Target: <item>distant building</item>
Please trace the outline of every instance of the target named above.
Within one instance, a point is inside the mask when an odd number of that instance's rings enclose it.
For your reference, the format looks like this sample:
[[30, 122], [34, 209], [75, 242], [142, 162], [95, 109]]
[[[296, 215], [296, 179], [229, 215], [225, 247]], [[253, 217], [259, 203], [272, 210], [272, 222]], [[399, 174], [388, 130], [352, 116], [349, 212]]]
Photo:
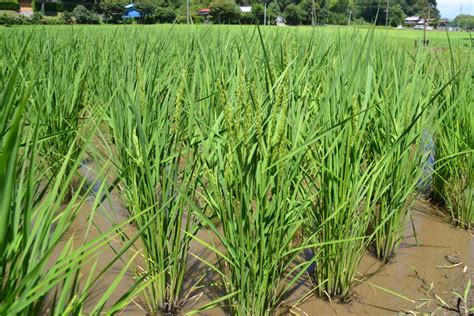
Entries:
[[405, 19], [404, 22], [405, 25], [413, 26], [414, 29], [424, 29], [431, 30], [433, 29], [433, 25], [435, 25], [436, 20], [434, 19], [426, 19], [419, 16], [410, 16]]
[[286, 24], [285, 25], [285, 20], [283, 16], [277, 16], [275, 20], [277, 26], [285, 26]]
[[131, 3], [124, 6], [124, 7], [126, 10], [123, 16], [124, 19], [127, 19], [140, 18], [142, 17], [142, 13], [135, 8], [135, 4], [133, 3]]
[[444, 26], [444, 27], [448, 25], [449, 24], [449, 20], [447, 19], [441, 19], [440, 18], [439, 23], [438, 25], [440, 26]]
[[208, 8], [204, 8], [199, 10], [198, 9], [197, 14], [202, 17], [203, 17], [204, 23], [209, 23], [209, 21], [210, 9]]
[[411, 25], [415, 25], [422, 19], [418, 16], [410, 16], [412, 17], [407, 17], [404, 22], [406, 23], [404, 24]]
[[241, 13], [251, 13], [252, 11], [252, 7], [250, 6], [240, 6], [240, 9]]
[[413, 27], [413, 29], [420, 30], [430, 30], [430, 31], [434, 29], [432, 26], [426, 25], [422, 23], [423, 24], [418, 24]]
[[452, 26], [438, 26], [437, 30], [442, 31], [456, 32], [461, 30], [460, 28]]
[[425, 23], [425, 19], [421, 19], [415, 24], [420, 25], [424, 25]]
[[197, 11], [197, 13], [198, 15], [206, 17], [210, 14], [210, 9], [208, 8], [204, 8]]

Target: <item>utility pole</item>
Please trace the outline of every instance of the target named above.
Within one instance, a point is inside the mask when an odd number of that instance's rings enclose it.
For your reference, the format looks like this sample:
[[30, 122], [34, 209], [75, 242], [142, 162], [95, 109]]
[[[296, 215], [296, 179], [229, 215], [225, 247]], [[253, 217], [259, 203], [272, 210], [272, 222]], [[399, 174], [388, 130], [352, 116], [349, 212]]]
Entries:
[[[463, 5], [460, 5], [460, 16], [463, 14], [462, 13], [463, 9]], [[460, 24], [460, 19], [462, 18], [460, 17], [458, 19], [458, 25], [457, 26], [459, 32]]]
[[389, 14], [389, 1], [391, 0], [387, 0], [386, 13], [386, 27], [388, 26]]
[[264, 25], [267, 25], [267, 0], [264, 0]]
[[430, 18], [431, 3], [427, 3], [427, 10], [428, 8], [427, 16], [427, 18], [425, 14], [424, 21], [424, 33], [423, 44], [424, 46], [428, 46], [428, 44], [426, 38], [427, 24], [427, 20], [431, 19]]
[[312, 13], [311, 17], [312, 21], [312, 26], [316, 25], [315, 24], [315, 0], [312, 0]]
[[190, 24], [190, 0], [186, 0], [186, 12], [187, 20], [187, 24]]
[[349, 10], [348, 25], [349, 27], [350, 25], [351, 19], [352, 13], [352, 12], [353, 11]]
[[427, 19], [425, 14], [423, 21], [423, 29], [424, 33], [423, 40], [423, 45], [426, 46], [426, 21]]

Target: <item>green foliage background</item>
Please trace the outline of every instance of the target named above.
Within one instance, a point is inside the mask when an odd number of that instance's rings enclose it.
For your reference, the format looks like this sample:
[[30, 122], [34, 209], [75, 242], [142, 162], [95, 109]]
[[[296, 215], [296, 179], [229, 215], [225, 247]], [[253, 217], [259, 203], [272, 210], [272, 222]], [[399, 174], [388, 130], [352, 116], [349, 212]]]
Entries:
[[[374, 23], [378, 25], [386, 25], [395, 26], [403, 23], [404, 19], [408, 16], [416, 15], [436, 20], [440, 18], [436, 0], [291, 0], [190, 0], [189, 5], [191, 17], [194, 23], [206, 21], [222, 24], [254, 24], [256, 19], [261, 25], [264, 21], [264, 4], [267, 3], [267, 24], [274, 24], [277, 16], [283, 16], [289, 25], [322, 25], [327, 24], [340, 25]], [[82, 5], [98, 14], [103, 14], [105, 23], [124, 23], [122, 17], [126, 10], [123, 6], [131, 1], [125, 0], [61, 0], [56, 3], [51, 3], [44, 0], [34, 0], [33, 10], [40, 11], [43, 6], [45, 11], [49, 15], [59, 12], [72, 12], [77, 5]], [[186, 0], [139, 0], [135, 2], [137, 9], [142, 12], [143, 17], [137, 22], [145, 24], [160, 23], [186, 23]], [[0, 0], [0, 10], [17, 10], [18, 4], [13, 1]], [[198, 16], [198, 11], [204, 8], [211, 8], [210, 17]], [[253, 13], [241, 13], [238, 6], [252, 6]], [[467, 17], [461, 17], [467, 27], [472, 27], [472, 20]]]

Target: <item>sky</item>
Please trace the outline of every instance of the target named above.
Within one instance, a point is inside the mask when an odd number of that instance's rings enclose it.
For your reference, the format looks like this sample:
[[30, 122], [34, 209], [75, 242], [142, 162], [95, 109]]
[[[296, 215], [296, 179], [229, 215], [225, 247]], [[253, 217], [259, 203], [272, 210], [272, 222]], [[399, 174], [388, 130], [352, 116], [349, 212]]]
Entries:
[[462, 13], [465, 14], [474, 15], [474, 0], [437, 0], [437, 7], [440, 12], [442, 18], [454, 19], [458, 15], [460, 14], [461, 4], [462, 6]]

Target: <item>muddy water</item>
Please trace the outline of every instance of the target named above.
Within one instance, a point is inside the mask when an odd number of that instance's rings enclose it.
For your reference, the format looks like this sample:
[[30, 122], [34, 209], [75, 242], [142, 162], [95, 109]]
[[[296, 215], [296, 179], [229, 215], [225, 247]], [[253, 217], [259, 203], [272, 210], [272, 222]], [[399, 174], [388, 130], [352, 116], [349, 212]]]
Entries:
[[[396, 257], [387, 265], [382, 264], [368, 253], [364, 257], [358, 270], [358, 280], [355, 284], [350, 302], [340, 303], [318, 298], [311, 294], [311, 283], [309, 277], [303, 278], [291, 292], [279, 310], [279, 314], [319, 315], [342, 314], [390, 315], [401, 312], [430, 312], [437, 311], [437, 314], [449, 314], [455, 312], [439, 308], [439, 297], [454, 308], [457, 304], [452, 295], [453, 291], [462, 292], [468, 280], [474, 273], [474, 240], [469, 232], [457, 229], [449, 224], [449, 218], [426, 201], [417, 201], [412, 211], [414, 225], [416, 230], [416, 239], [410, 222], [407, 228], [402, 246]], [[203, 305], [222, 295], [218, 276], [198, 260], [190, 256], [188, 274], [185, 284], [185, 291], [189, 291], [188, 301], [182, 311], [185, 312]], [[118, 194], [113, 193], [110, 201], [105, 202], [94, 217], [98, 227], [93, 229], [87, 238], [85, 234], [90, 209], [88, 205], [83, 206], [79, 216], [73, 224], [71, 232], [79, 243], [85, 238], [91, 240], [112, 226], [112, 222], [121, 223], [127, 220], [126, 212]], [[124, 263], [118, 260], [94, 288], [98, 294], [104, 291], [123, 267]], [[216, 262], [215, 256], [197, 242], [193, 242], [189, 252], [212, 263]], [[129, 271], [112, 297], [111, 302], [117, 299], [129, 289], [134, 280], [134, 272]], [[139, 297], [120, 314], [125, 315], [145, 315], [143, 299]], [[98, 271], [114, 258], [114, 251], [108, 247], [102, 251], [98, 259]], [[224, 309], [215, 308], [200, 314], [211, 315], [225, 315]], [[463, 262], [455, 266], [444, 257], [456, 257]], [[197, 237], [206, 240], [212, 239], [207, 231], [201, 231]], [[92, 296], [85, 305], [93, 306], [96, 297]], [[140, 251], [140, 246], [138, 242], [133, 251]], [[117, 241], [113, 246], [119, 249], [121, 242]], [[129, 225], [130, 234], [134, 232], [134, 227]], [[87, 273], [91, 265], [84, 269], [83, 273]]]
[[[439, 309], [437, 303], [442, 303], [436, 299], [436, 295], [446, 302], [454, 307], [456, 303], [453, 299], [452, 291], [462, 292], [469, 278], [472, 277], [474, 265], [474, 240], [469, 232], [457, 229], [449, 224], [449, 218], [427, 202], [418, 200], [413, 207], [412, 213], [418, 245], [410, 223], [407, 227], [404, 241], [396, 257], [389, 264], [384, 265], [368, 253], [364, 257], [358, 270], [358, 281], [354, 287], [351, 301], [343, 304], [331, 302], [312, 296], [292, 311], [296, 313], [307, 315], [322, 315], [335, 314], [339, 315], [354, 314], [379, 315], [390, 315], [401, 312], [433, 312], [437, 310], [437, 314], [449, 314], [454, 312], [446, 309]], [[291, 305], [311, 290], [305, 283], [286, 304]], [[462, 264], [452, 268], [453, 263], [447, 261], [445, 256], [456, 256], [458, 251]]]
[[[122, 205], [120, 200], [115, 194], [108, 199], [93, 213], [93, 221], [91, 221], [91, 212], [92, 198], [82, 205], [77, 216], [71, 226], [70, 230], [63, 237], [58, 247], [55, 256], [57, 256], [59, 252], [70, 238], [73, 238], [75, 247], [79, 247], [85, 242], [90, 242], [102, 235], [113, 227], [113, 223], [118, 224], [127, 222], [126, 210]], [[95, 275], [106, 267], [115, 257], [115, 251], [119, 251], [123, 243], [119, 238], [113, 238], [106, 246], [102, 248], [99, 254], [95, 257], [80, 270], [84, 280], [91, 272]], [[91, 310], [99, 298], [100, 294], [105, 292], [111, 283], [120, 272], [132, 255], [130, 252], [122, 257], [123, 261], [117, 260], [98, 281], [93, 287], [92, 293], [85, 303], [86, 312]], [[110, 301], [113, 302], [117, 300], [133, 285], [134, 276], [131, 270], [125, 276], [118, 289], [114, 293]], [[137, 312], [136, 316], [144, 313], [135, 305], [131, 305], [126, 308], [125, 312]], [[135, 229], [130, 225], [125, 229], [132, 234]], [[94, 271], [93, 268], [94, 263], [96, 265]]]

